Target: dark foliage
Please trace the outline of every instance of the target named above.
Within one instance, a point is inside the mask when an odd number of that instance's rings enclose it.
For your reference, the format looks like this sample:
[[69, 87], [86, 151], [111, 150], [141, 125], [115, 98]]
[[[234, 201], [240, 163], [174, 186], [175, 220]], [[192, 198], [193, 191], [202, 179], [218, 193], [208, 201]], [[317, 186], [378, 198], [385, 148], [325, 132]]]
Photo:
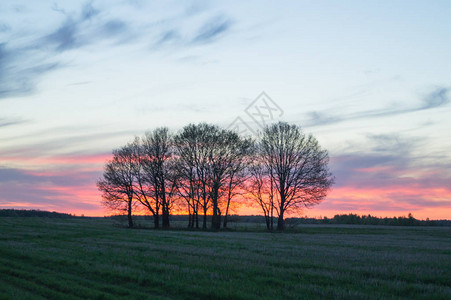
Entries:
[[0, 217], [36, 217], [57, 218], [69, 218], [74, 217], [74, 216], [70, 214], [54, 212], [35, 210], [30, 210], [8, 209], [0, 209]]
[[312, 218], [293, 218], [287, 219], [287, 223], [294, 224], [342, 224], [365, 225], [374, 225], [397, 226], [451, 226], [451, 220], [429, 220], [429, 218], [426, 220], [421, 220], [415, 219], [410, 213], [406, 218], [405, 216], [395, 217], [387, 217], [381, 218], [369, 215], [364, 215], [360, 216], [356, 214], [336, 214], [333, 218], [329, 218], [325, 217], [320, 219]]

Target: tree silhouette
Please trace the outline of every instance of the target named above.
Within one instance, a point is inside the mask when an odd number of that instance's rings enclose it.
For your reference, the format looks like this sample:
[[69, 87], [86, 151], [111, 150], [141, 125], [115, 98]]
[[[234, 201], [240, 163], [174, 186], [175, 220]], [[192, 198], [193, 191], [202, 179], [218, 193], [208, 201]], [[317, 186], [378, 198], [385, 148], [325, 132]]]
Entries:
[[228, 218], [230, 205], [233, 198], [241, 194], [245, 187], [247, 176], [245, 170], [251, 159], [253, 141], [249, 138], [242, 138], [235, 134], [234, 134], [230, 142], [232, 143], [231, 148], [231, 154], [226, 173], [226, 177], [223, 189], [224, 190], [225, 204], [225, 210], [223, 227], [227, 227]]
[[102, 179], [97, 182], [98, 189], [102, 192], [103, 205], [112, 210], [119, 211], [123, 211], [127, 212], [128, 224], [131, 229], [134, 226], [132, 216], [132, 211], [134, 204], [134, 197], [135, 193], [134, 184], [135, 173], [134, 152], [134, 144], [128, 144], [120, 149], [113, 150], [113, 159], [106, 164]]
[[199, 208], [203, 215], [203, 228], [207, 229], [207, 214], [211, 211], [211, 229], [220, 230], [222, 214], [224, 217], [223, 227], [227, 227], [227, 218], [233, 197], [245, 191], [256, 200], [263, 212], [268, 230], [273, 230], [274, 216], [278, 217], [277, 230], [284, 230], [284, 213], [318, 204], [325, 197], [334, 179], [328, 169], [328, 153], [320, 147], [317, 140], [311, 135], [305, 135], [298, 126], [280, 122], [265, 128], [259, 140], [254, 143], [251, 139], [240, 137], [237, 133], [212, 125], [204, 123], [187, 125], [174, 137], [167, 128], [159, 128], [148, 132], [142, 137], [113, 152], [113, 159], [107, 163], [103, 177], [98, 183], [98, 187], [101, 191], [104, 205], [115, 210], [122, 210], [127, 212], [130, 227], [133, 227], [132, 210], [135, 204], [139, 203], [153, 215], [156, 229], [160, 226], [160, 211], [162, 218], [162, 227], [169, 227], [171, 210], [176, 200], [186, 202], [189, 216], [188, 228], [199, 227]]
[[230, 202], [235, 194], [235, 190], [239, 185], [238, 180], [244, 167], [244, 158], [251, 144], [250, 139], [243, 139], [236, 133], [229, 130], [222, 129], [217, 126], [202, 123], [197, 125], [191, 124], [185, 127], [175, 138], [175, 142], [178, 158], [176, 164], [180, 174], [181, 182], [179, 186], [179, 192], [188, 204], [189, 213], [193, 212], [193, 219], [190, 218], [190, 226], [194, 225], [195, 219], [197, 223], [197, 212], [198, 204], [203, 210], [203, 228], [207, 228], [207, 212], [211, 207], [212, 215], [212, 229], [219, 229], [221, 224], [221, 203], [228, 215]]
[[258, 148], [262, 163], [262, 167], [266, 169], [263, 173], [269, 175], [270, 186], [275, 189], [274, 208], [278, 214], [278, 219], [277, 230], [284, 230], [284, 215], [287, 211], [305, 208], [319, 203], [326, 196], [329, 189], [333, 182], [333, 178], [328, 168], [328, 164], [329, 158], [326, 150], [321, 149], [317, 140], [311, 135], [305, 135], [302, 131], [300, 127], [283, 122], [279, 122], [265, 128]]
[[210, 179], [210, 188], [212, 207], [212, 229], [220, 229], [221, 219], [220, 199], [226, 200], [226, 210], [228, 211], [234, 191], [238, 184], [233, 177], [238, 176], [242, 168], [244, 157], [251, 145], [249, 140], [242, 140], [237, 133], [217, 127], [209, 128], [208, 137], [211, 149], [209, 152], [208, 161], [208, 167]]
[[250, 164], [248, 168], [248, 172], [249, 174], [248, 178], [247, 191], [251, 198], [252, 198], [257, 202], [258, 206], [262, 209], [265, 219], [266, 226], [268, 230], [273, 230], [273, 226], [274, 210], [275, 209], [274, 202], [274, 186], [272, 177], [270, 175], [268, 168], [266, 168], [264, 164], [260, 154], [256, 151], [253, 157], [254, 159]]
[[203, 221], [202, 228], [207, 229], [207, 213], [210, 203], [209, 177], [208, 170], [208, 156], [211, 149], [210, 143], [207, 132], [214, 126], [203, 123], [198, 125], [190, 124], [184, 127], [180, 133], [176, 135], [174, 139], [176, 148], [177, 162], [181, 184], [189, 185], [189, 187], [178, 189], [185, 199], [193, 198], [189, 200], [190, 206], [194, 211], [194, 215], [197, 219], [199, 207], [203, 210]]
[[[151, 195], [154, 199], [156, 209], [154, 216], [158, 219], [158, 210], [161, 206], [162, 214], [162, 227], [167, 229], [170, 225], [169, 216], [174, 201], [174, 197], [176, 190], [177, 182], [177, 178], [175, 170], [171, 160], [173, 149], [173, 145], [172, 137], [169, 132], [168, 128], [162, 127], [146, 133], [142, 140], [142, 147], [141, 156], [142, 168], [145, 174], [146, 182], [148, 186], [148, 190], [152, 191]], [[158, 220], [156, 225], [158, 228]]]

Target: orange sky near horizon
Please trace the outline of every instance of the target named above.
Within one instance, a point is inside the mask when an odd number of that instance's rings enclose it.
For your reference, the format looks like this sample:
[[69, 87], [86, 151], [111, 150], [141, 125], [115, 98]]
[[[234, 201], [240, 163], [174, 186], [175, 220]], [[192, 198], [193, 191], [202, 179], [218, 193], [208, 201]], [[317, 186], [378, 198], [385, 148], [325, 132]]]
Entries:
[[[26, 162], [28, 166], [32, 166], [32, 170], [24, 170], [16, 179], [9, 183], [10, 189], [28, 191], [20, 201], [5, 201], [1, 204], [0, 208], [35, 209], [54, 211], [78, 215], [93, 216], [102, 216], [110, 214], [100, 205], [101, 195], [96, 186], [96, 180], [100, 178], [104, 163], [112, 156], [108, 154], [97, 154], [99, 155], [61, 156], [49, 157], [42, 159], [23, 159], [16, 157], [5, 159], [11, 166], [17, 167]], [[422, 186], [416, 182], [405, 186], [395, 183], [390, 186], [376, 187], [357, 187], [353, 185], [339, 185], [333, 186], [326, 199], [320, 204], [308, 209], [303, 209], [302, 216], [319, 218], [325, 216], [330, 218], [337, 214], [355, 213], [361, 215], [369, 214], [380, 217], [406, 216], [411, 212], [417, 219], [451, 219], [451, 207], [449, 203], [451, 196], [451, 190], [443, 186]], [[253, 202], [249, 201], [244, 204], [238, 204], [231, 210], [231, 214], [250, 215], [257, 215], [262, 214], [260, 208]], [[390, 168], [380, 168], [376, 170], [367, 168], [363, 169], [354, 169], [360, 176], [377, 172], [390, 172]], [[43, 195], [43, 200], [33, 201], [33, 195], [38, 196]], [[295, 216], [295, 214], [288, 214], [288, 216]], [[237, 198], [237, 202], [243, 202]]]

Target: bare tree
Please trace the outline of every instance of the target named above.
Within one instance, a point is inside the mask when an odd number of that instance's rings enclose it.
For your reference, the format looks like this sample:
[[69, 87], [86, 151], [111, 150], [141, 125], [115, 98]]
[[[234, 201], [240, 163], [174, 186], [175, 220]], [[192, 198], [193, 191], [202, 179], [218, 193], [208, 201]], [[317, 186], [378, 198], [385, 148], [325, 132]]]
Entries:
[[199, 218], [198, 214], [199, 204], [199, 188], [195, 178], [194, 164], [186, 163], [181, 159], [175, 159], [174, 163], [178, 177], [177, 193], [179, 197], [185, 201], [187, 206], [189, 222], [188, 220], [188, 228], [199, 228]]
[[210, 132], [214, 126], [203, 123], [198, 125], [190, 124], [184, 127], [180, 133], [174, 137], [177, 154], [177, 161], [180, 180], [185, 184], [189, 184], [189, 188], [179, 189], [185, 199], [193, 198], [187, 201], [194, 211], [196, 218], [197, 216], [198, 208], [202, 208], [203, 212], [203, 228], [207, 229], [207, 213], [210, 203], [210, 177], [208, 163], [209, 155], [212, 150]]
[[103, 205], [110, 209], [114, 210], [125, 211], [127, 214], [129, 228], [133, 227], [132, 209], [134, 205], [134, 196], [135, 192], [134, 187], [134, 179], [135, 169], [133, 151], [133, 144], [129, 144], [121, 148], [113, 151], [113, 159], [106, 164], [103, 176], [104, 177], [97, 182], [98, 189], [102, 192]]
[[104, 205], [112, 208], [126, 211], [129, 218], [129, 226], [133, 227], [132, 210], [135, 199], [150, 211], [154, 217], [155, 227], [159, 227], [161, 211], [163, 227], [169, 227], [169, 215], [176, 199], [185, 199], [189, 216], [188, 228], [199, 227], [199, 208], [203, 214], [203, 228], [207, 228], [207, 212], [211, 211], [213, 229], [219, 229], [221, 225], [221, 215], [225, 215], [223, 226], [227, 227], [227, 219], [232, 199], [246, 188], [262, 209], [266, 220], [266, 225], [269, 230], [273, 230], [273, 218], [276, 213], [278, 218], [277, 229], [284, 230], [284, 216], [287, 211], [293, 211], [317, 204], [324, 198], [333, 182], [333, 178], [328, 168], [328, 153], [320, 147], [317, 140], [311, 135], [305, 135], [298, 126], [280, 122], [265, 128], [260, 141], [253, 146], [251, 139], [244, 139], [234, 132], [204, 123], [187, 125], [173, 138], [167, 128], [158, 128], [120, 149], [113, 152], [114, 158], [106, 165], [103, 179], [98, 182], [98, 187], [103, 193]]
[[135, 186], [134, 191], [136, 200], [143, 206], [152, 214], [155, 228], [159, 228], [160, 224], [159, 220], [161, 203], [160, 203], [158, 191], [155, 187], [154, 182], [154, 174], [150, 173], [146, 167], [148, 163], [148, 159], [145, 153], [145, 147], [140, 143], [143, 141], [136, 137], [135, 140], [132, 145], [133, 145], [134, 176], [135, 182]]
[[206, 134], [209, 146], [207, 165], [207, 170], [210, 195], [212, 206], [212, 228], [217, 230], [220, 228], [221, 218], [221, 212], [219, 202], [229, 167], [231, 163], [235, 146], [239, 138], [236, 133], [220, 129], [220, 127], [212, 126], [206, 129], [208, 130]]
[[[141, 166], [140, 170], [144, 173], [143, 179], [146, 186], [146, 190], [141, 190], [141, 194], [144, 200], [143, 204], [154, 214], [155, 222], [155, 226], [159, 227], [159, 210], [161, 207], [162, 215], [162, 224], [163, 228], [168, 228], [170, 224], [169, 218], [171, 209], [173, 204], [177, 185], [177, 178], [174, 166], [171, 161], [172, 153], [172, 138], [169, 132], [168, 128], [158, 128], [150, 132], [147, 132], [141, 140], [142, 144], [140, 152], [138, 155]], [[152, 203], [148, 202], [148, 197], [152, 198]]]
[[247, 178], [245, 170], [251, 159], [253, 141], [248, 138], [241, 138], [236, 134], [232, 134], [228, 141], [230, 149], [230, 154], [226, 174], [225, 182], [223, 188], [224, 192], [223, 192], [225, 200], [225, 212], [224, 216], [223, 227], [227, 227], [228, 218], [230, 206], [233, 198], [241, 194], [245, 187], [245, 183]]
[[302, 131], [300, 127], [282, 122], [265, 127], [262, 137], [260, 150], [263, 164], [269, 176], [270, 183], [274, 188], [277, 194], [275, 208], [278, 214], [278, 219], [277, 230], [284, 230], [284, 216], [285, 212], [312, 206], [319, 203], [326, 196], [329, 189], [333, 182], [333, 178], [328, 168], [329, 157], [327, 151], [322, 149], [316, 139], [311, 135], [305, 135]]
[[264, 215], [267, 229], [273, 231], [273, 222], [275, 206], [274, 205], [274, 185], [270, 174], [265, 166], [259, 158], [257, 152], [254, 157], [254, 161], [249, 164], [248, 169], [248, 178], [246, 187], [248, 192], [248, 195], [255, 200], [258, 205], [262, 210]]
[[198, 205], [203, 209], [203, 228], [206, 228], [207, 211], [211, 208], [212, 220], [212, 229], [219, 229], [221, 224], [221, 209], [225, 210], [227, 216], [232, 198], [237, 194], [237, 188], [243, 183], [238, 180], [243, 179], [241, 174], [245, 166], [245, 156], [251, 147], [251, 139], [241, 139], [238, 134], [229, 130], [222, 129], [217, 126], [202, 123], [197, 125], [189, 124], [175, 138], [175, 143], [177, 150], [178, 169], [180, 173], [181, 181], [179, 188], [180, 195], [186, 200], [189, 214], [189, 227], [194, 227], [194, 221], [197, 227], [197, 220]]
[[228, 211], [230, 205], [230, 201], [234, 195], [234, 190], [238, 185], [236, 180], [239, 175], [238, 173], [243, 169], [243, 158], [250, 146], [250, 141], [241, 139], [236, 133], [228, 130], [222, 129], [217, 126], [202, 123], [197, 125], [189, 125], [184, 128], [180, 134], [176, 136], [175, 141], [178, 152], [179, 165], [178, 169], [182, 172], [183, 182], [189, 186], [179, 188], [187, 201], [189, 211], [197, 212], [196, 205], [199, 203], [203, 210], [203, 228], [207, 227], [206, 222], [207, 212], [211, 207], [212, 213], [212, 229], [219, 229], [221, 224], [221, 201], [227, 198], [226, 211]]

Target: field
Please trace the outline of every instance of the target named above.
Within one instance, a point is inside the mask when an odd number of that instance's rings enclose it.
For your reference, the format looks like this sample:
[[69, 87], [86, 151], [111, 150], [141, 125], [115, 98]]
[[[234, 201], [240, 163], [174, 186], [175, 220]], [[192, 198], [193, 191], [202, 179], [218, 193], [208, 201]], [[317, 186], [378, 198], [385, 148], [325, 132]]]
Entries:
[[451, 299], [451, 228], [417, 227], [325, 226], [300, 226], [290, 233], [269, 233], [260, 231], [204, 232], [200, 231], [131, 229], [114, 227], [109, 219], [80, 218], [58, 219], [42, 218], [0, 218], [0, 298], [11, 299], [89, 299], [130, 298], [172, 299], [177, 298], [200, 299], [235, 299], [362, 298]]

